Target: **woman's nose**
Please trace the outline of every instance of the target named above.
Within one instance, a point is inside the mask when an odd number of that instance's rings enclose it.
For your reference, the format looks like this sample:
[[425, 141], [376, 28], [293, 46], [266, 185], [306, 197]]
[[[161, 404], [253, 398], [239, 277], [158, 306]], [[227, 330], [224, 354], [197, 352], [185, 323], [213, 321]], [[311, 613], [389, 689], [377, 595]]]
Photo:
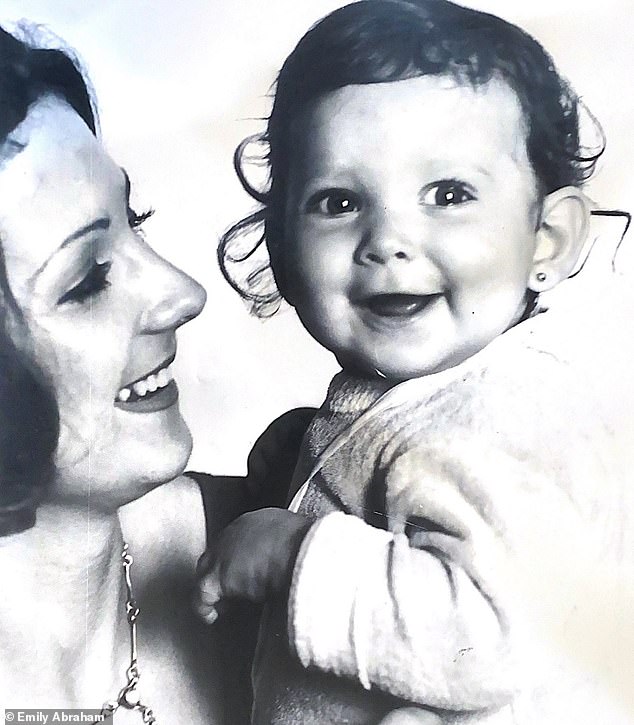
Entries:
[[364, 233], [356, 254], [358, 262], [365, 265], [386, 265], [395, 263], [411, 261], [416, 255], [417, 231], [412, 225], [395, 219], [386, 211], [371, 221]]
[[155, 257], [153, 265], [155, 272], [153, 281], [147, 280], [148, 290], [152, 290], [147, 308], [142, 315], [141, 322], [141, 331], [148, 334], [157, 333], [177, 328], [198, 316], [204, 307], [206, 300], [206, 293], [203, 287], [191, 277], [151, 251]]

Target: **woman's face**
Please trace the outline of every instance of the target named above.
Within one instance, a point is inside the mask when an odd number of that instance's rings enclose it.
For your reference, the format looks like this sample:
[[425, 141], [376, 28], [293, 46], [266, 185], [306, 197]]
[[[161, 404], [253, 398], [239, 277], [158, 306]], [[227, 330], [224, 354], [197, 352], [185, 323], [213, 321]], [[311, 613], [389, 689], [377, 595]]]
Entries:
[[201, 312], [206, 295], [197, 283], [154, 253], [139, 234], [129, 204], [129, 183], [123, 170], [114, 163], [78, 115], [63, 101], [47, 96], [36, 103], [5, 145], [0, 160], [0, 232], [8, 282], [19, 312], [11, 317], [10, 332], [19, 348], [42, 370], [55, 395], [60, 415], [60, 437], [56, 454], [56, 474], [51, 496], [58, 500], [81, 499], [90, 494], [93, 505], [108, 510], [137, 497], [183, 471], [190, 452], [191, 438], [177, 406], [177, 388], [166, 370], [176, 354], [176, 328]]

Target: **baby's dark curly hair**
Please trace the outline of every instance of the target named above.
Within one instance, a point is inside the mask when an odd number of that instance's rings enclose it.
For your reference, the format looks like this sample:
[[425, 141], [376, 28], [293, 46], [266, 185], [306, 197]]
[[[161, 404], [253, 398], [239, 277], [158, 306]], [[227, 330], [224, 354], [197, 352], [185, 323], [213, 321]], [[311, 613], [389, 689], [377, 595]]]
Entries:
[[[580, 100], [558, 72], [550, 55], [527, 32], [496, 16], [460, 6], [446, 0], [362, 0], [334, 11], [309, 30], [286, 60], [277, 79], [273, 107], [265, 134], [244, 141], [235, 152], [234, 163], [240, 183], [262, 207], [232, 226], [221, 238], [218, 250], [219, 266], [230, 285], [250, 304], [253, 312], [263, 318], [277, 311], [285, 285], [284, 245], [289, 241], [285, 238], [284, 215], [290, 162], [293, 152], [291, 125], [311, 101], [346, 85], [383, 83], [429, 75], [449, 75], [459, 83], [479, 88], [497, 76], [512, 88], [520, 102], [527, 131], [527, 150], [542, 196], [568, 185], [581, 186], [591, 175], [606, 143], [597, 121], [587, 112], [597, 131], [596, 148], [584, 150], [580, 141]], [[249, 183], [245, 170], [246, 149], [255, 140], [265, 145], [269, 177], [268, 188], [262, 192]], [[268, 251], [268, 259], [255, 260], [264, 242]]]

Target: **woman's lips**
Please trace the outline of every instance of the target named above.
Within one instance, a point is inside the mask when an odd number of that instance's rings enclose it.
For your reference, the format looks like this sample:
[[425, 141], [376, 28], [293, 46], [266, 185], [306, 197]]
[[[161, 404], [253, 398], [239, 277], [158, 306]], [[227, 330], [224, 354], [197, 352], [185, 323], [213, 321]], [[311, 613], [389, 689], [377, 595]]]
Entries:
[[176, 403], [178, 396], [178, 391], [170, 366], [173, 356], [160, 366], [144, 377], [122, 388], [118, 393], [114, 404], [123, 410], [137, 412], [153, 412], [167, 408]]
[[359, 304], [378, 317], [400, 318], [410, 317], [419, 313], [425, 309], [430, 303], [440, 297], [440, 293], [424, 295], [393, 293], [373, 295], [364, 299]]
[[173, 379], [166, 387], [160, 388], [153, 392], [148, 392], [142, 397], [131, 398], [125, 402], [118, 400], [115, 401], [115, 406], [121, 409], [129, 412], [144, 413], [157, 412], [168, 408], [174, 405], [178, 399], [178, 387]]

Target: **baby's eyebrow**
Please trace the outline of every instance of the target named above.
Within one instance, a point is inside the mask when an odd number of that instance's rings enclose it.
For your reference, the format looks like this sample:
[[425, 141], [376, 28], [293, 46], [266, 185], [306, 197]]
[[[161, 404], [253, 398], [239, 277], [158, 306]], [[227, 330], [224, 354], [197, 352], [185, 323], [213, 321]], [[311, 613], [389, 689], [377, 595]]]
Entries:
[[486, 177], [490, 179], [493, 178], [493, 173], [487, 168], [479, 164], [468, 164], [461, 167], [460, 169], [461, 164], [457, 169], [458, 172], [457, 177], [460, 178], [462, 170], [462, 174], [474, 173]]
[[481, 174], [489, 178], [493, 177], [492, 176], [491, 172], [486, 168], [479, 165], [475, 167], [475, 170]]

